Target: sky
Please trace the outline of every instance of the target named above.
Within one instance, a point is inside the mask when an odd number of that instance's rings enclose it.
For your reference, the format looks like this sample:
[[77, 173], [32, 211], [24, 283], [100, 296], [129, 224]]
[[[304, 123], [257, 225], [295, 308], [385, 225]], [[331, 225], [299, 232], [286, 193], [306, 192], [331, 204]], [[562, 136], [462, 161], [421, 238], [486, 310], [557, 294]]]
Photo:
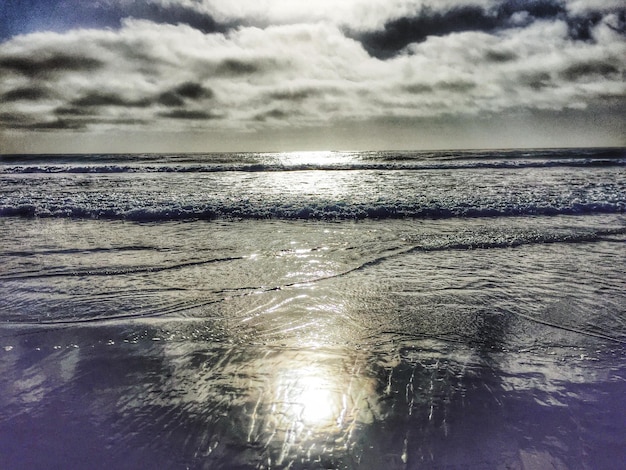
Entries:
[[620, 0], [134, 0], [0, 0], [0, 153], [172, 152], [255, 151], [613, 146], [626, 146], [626, 5]]

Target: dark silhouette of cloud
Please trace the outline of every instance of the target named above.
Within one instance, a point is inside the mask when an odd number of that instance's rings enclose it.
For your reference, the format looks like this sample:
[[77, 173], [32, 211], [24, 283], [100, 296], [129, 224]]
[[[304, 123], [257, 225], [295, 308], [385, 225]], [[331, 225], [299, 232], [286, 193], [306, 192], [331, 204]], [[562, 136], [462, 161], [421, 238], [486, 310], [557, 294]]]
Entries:
[[287, 119], [293, 114], [284, 110], [276, 108], [259, 114], [255, 115], [254, 120], [262, 122], [268, 120], [266, 119], [281, 120]]
[[565, 4], [562, 0], [505, 0], [496, 7], [496, 16], [502, 21], [507, 21], [516, 13], [527, 12], [531, 17], [539, 19], [553, 18], [566, 13]]
[[219, 115], [204, 111], [192, 110], [179, 109], [173, 111], [158, 113], [158, 116], [166, 118], [176, 119], [183, 120], [209, 120], [222, 118]]
[[94, 92], [75, 100], [71, 102], [71, 105], [75, 107], [88, 107], [107, 106], [130, 107], [134, 107], [143, 108], [151, 105], [152, 101], [148, 99], [129, 100], [112, 93], [104, 93]]
[[[583, 14], [573, 14], [567, 10], [566, 2], [558, 0], [506, 0], [488, 8], [472, 5], [460, 5], [448, 10], [435, 10], [425, 6], [413, 16], [407, 16], [387, 21], [382, 29], [361, 33], [354, 35], [371, 55], [379, 58], [386, 59], [394, 56], [409, 44], [423, 42], [428, 36], [443, 36], [453, 33], [469, 31], [494, 32], [527, 25], [537, 20], [564, 20], [567, 24], [570, 37], [575, 40], [588, 41], [592, 39], [592, 30], [605, 18], [601, 12], [591, 10]], [[618, 33], [625, 34], [626, 8], [615, 10], [616, 24], [612, 26]], [[510, 60], [505, 56], [495, 55], [491, 57], [494, 61], [501, 59]]]
[[173, 90], [172, 89], [173, 93], [181, 97], [186, 98], [197, 100], [203, 98], [212, 98], [214, 94], [212, 90], [201, 85], [201, 84], [193, 82], [185, 82], [178, 86]]
[[36, 101], [45, 99], [51, 97], [51, 94], [48, 89], [36, 87], [25, 87], [23, 88], [19, 88], [13, 89], [4, 93], [1, 97], [2, 101], [6, 102], [21, 101]]
[[168, 91], [163, 93], [158, 97], [157, 102], [162, 105], [169, 107], [179, 107], [185, 105], [185, 101], [181, 96], [176, 93], [171, 91]]
[[259, 64], [252, 61], [248, 61], [233, 59], [225, 59], [219, 63], [216, 69], [216, 74], [222, 76], [228, 76], [247, 75], [252, 74], [260, 70]]
[[549, 72], [541, 71], [543, 72], [527, 73], [521, 73], [518, 79], [520, 84], [528, 87], [536, 91], [540, 90], [547, 87], [552, 86], [551, 81], [551, 76]]
[[95, 71], [104, 64], [99, 60], [92, 58], [81, 56], [74, 56], [61, 53], [48, 57], [9, 56], [0, 57], [0, 71], [12, 71], [32, 78], [45, 76], [54, 73], [58, 73], [70, 71]]
[[158, 5], [146, 2], [133, 2], [113, 14], [117, 13], [118, 18], [130, 17], [152, 21], [156, 23], [169, 24], [185, 24], [204, 33], [223, 32], [227, 31], [231, 25], [225, 25], [219, 24], [209, 15], [201, 12], [196, 9], [189, 8], [184, 5], [177, 5], [173, 3], [168, 5]]
[[341, 95], [341, 90], [331, 86], [320, 87], [306, 86], [298, 87], [283, 89], [279, 89], [268, 93], [267, 97], [271, 100], [294, 102], [298, 103], [308, 99], [314, 99], [320, 97]]
[[203, 86], [199, 83], [193, 82], [185, 82], [171, 90], [161, 93], [155, 102], [168, 107], [181, 107], [185, 105], [187, 100], [195, 101], [203, 99], [209, 99], [214, 97], [214, 92], [209, 88]]
[[475, 83], [469, 81], [457, 80], [452, 80], [450, 81], [443, 81], [435, 84], [435, 87], [445, 91], [463, 93], [471, 90], [476, 87]]
[[429, 36], [441, 36], [456, 32], [473, 30], [488, 31], [495, 29], [498, 25], [498, 18], [487, 14], [482, 8], [474, 6], [460, 6], [449, 11], [443, 12], [436, 12], [429, 9], [424, 9], [417, 15], [413, 17], [403, 17], [386, 23], [383, 30], [368, 32], [359, 37], [367, 51], [372, 55], [379, 58], [388, 58], [394, 55], [411, 43], [422, 42]]
[[35, 123], [27, 124], [23, 125], [22, 129], [39, 130], [78, 130], [82, 129], [86, 126], [83, 122], [74, 120], [67, 120], [59, 119], [54, 121], [34, 122]]
[[619, 69], [613, 62], [598, 60], [579, 62], [569, 66], [562, 72], [562, 76], [567, 80], [571, 81], [575, 81], [587, 78], [604, 77], [609, 77], [619, 75]]
[[42, 121], [34, 120], [27, 115], [20, 113], [2, 113], [0, 116], [0, 122], [2, 126], [8, 129], [21, 130], [77, 130], [82, 129], [86, 126], [80, 121], [75, 120], [55, 119]]
[[411, 94], [419, 94], [430, 93], [433, 91], [433, 87], [429, 85], [421, 83], [413, 83], [403, 86], [404, 90]]
[[88, 116], [95, 115], [96, 111], [92, 109], [86, 108], [71, 107], [65, 106], [61, 106], [54, 110], [55, 115], [60, 116]]
[[489, 62], [499, 63], [503, 63], [513, 61], [517, 59], [518, 55], [511, 51], [507, 51], [491, 50], [486, 52], [485, 59]]

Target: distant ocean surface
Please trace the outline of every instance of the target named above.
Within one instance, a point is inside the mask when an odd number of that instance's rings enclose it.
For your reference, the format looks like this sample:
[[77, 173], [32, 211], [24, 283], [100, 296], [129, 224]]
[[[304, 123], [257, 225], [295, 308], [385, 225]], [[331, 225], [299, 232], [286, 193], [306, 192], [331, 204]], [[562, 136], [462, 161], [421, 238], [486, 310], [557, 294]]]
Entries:
[[332, 152], [104, 155], [0, 155], [0, 468], [342, 469], [497, 468], [613, 469], [626, 467], [626, 168], [626, 148], [409, 152]]
[[478, 217], [607, 213], [621, 213], [625, 211], [623, 170], [626, 166], [624, 149], [576, 149], [571, 150], [431, 152], [334, 152], [152, 155], [71, 155], [3, 156], [0, 168], [3, 183], [0, 215], [167, 221], [173, 220], [230, 218], [261, 219], [357, 219]]

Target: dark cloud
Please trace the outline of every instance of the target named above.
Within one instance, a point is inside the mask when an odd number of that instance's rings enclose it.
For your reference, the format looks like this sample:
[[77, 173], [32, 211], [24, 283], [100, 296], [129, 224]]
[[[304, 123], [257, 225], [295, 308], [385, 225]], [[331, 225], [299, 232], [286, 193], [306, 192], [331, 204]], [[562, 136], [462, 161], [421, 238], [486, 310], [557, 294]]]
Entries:
[[158, 98], [157, 102], [162, 105], [169, 107], [177, 107], [184, 106], [185, 102], [181, 96], [174, 92], [170, 91], [162, 93]]
[[58, 119], [53, 121], [36, 122], [24, 125], [22, 128], [24, 129], [37, 130], [79, 130], [85, 128], [85, 126], [83, 122], [75, 120], [68, 120]]
[[406, 85], [402, 88], [408, 93], [417, 95], [429, 93], [432, 93], [438, 90], [446, 92], [459, 93], [464, 93], [476, 88], [476, 84], [472, 82], [463, 80], [450, 80], [448, 81], [440, 81], [433, 84], [418, 83], [414, 83]]
[[[591, 10], [582, 15], [569, 13], [563, 0], [506, 0], [488, 8], [471, 5], [461, 5], [446, 11], [436, 11], [425, 6], [413, 16], [403, 17], [386, 22], [382, 29], [354, 35], [356, 39], [360, 40], [367, 51], [373, 56], [384, 59], [394, 56], [409, 44], [423, 42], [430, 36], [444, 36], [452, 33], [470, 31], [495, 32], [507, 29], [525, 26], [537, 20], [562, 20], [566, 22], [570, 37], [575, 40], [588, 41], [593, 39], [592, 31], [605, 17], [603, 13]], [[626, 34], [626, 8], [614, 10], [615, 22], [609, 26], [620, 34]], [[486, 58], [495, 62], [510, 60], [515, 57], [496, 53]]]
[[404, 86], [404, 90], [412, 94], [418, 94], [431, 93], [433, 90], [432, 86], [426, 84], [420, 83], [415, 83]]
[[450, 81], [442, 81], [435, 84], [435, 87], [441, 90], [452, 92], [463, 93], [471, 90], [475, 88], [476, 84], [472, 82], [468, 81], [460, 80], [452, 80]]
[[146, 99], [130, 100], [113, 93], [106, 93], [94, 92], [72, 101], [71, 105], [75, 107], [95, 107], [108, 106], [131, 107], [144, 108], [149, 106], [152, 104], [152, 100]]
[[5, 128], [19, 130], [77, 130], [85, 127], [82, 122], [75, 120], [58, 119], [41, 121], [34, 120], [30, 117], [22, 113], [2, 113], [0, 116], [0, 121]]
[[268, 94], [268, 97], [273, 100], [284, 101], [290, 101], [299, 102], [307, 99], [316, 97], [330, 93], [336, 94], [336, 90], [323, 89], [311, 87], [300, 88], [283, 90], [274, 91]]
[[50, 57], [36, 58], [38, 57], [15, 56], [10, 56], [0, 57], [0, 70], [11, 71], [33, 78], [45, 77], [50, 74], [71, 71], [93, 71], [103, 66], [102, 61], [92, 58], [68, 55], [60, 53]]
[[0, 114], [0, 121], [4, 126], [8, 127], [11, 125], [19, 125], [28, 122], [29, 118], [28, 115], [22, 113], [16, 112], [4, 112]]
[[203, 98], [212, 98], [214, 94], [212, 90], [208, 88], [202, 86], [201, 84], [193, 82], [186, 82], [176, 87], [173, 91], [176, 95], [186, 98], [197, 100]]
[[[593, 40], [592, 30], [601, 22], [605, 19], [604, 13], [591, 11], [584, 15], [574, 15], [567, 18], [567, 22], [569, 30], [570, 37], [576, 40], [589, 41]], [[616, 9], [613, 13], [613, 21], [608, 23], [607, 26], [616, 32], [622, 35], [626, 35], [626, 7], [620, 9]]]
[[508, 21], [515, 13], [526, 12], [531, 16], [538, 19], [554, 18], [559, 16], [565, 14], [565, 3], [561, 0], [506, 0], [497, 7], [496, 16], [502, 21]]
[[253, 118], [257, 121], [266, 121], [267, 119], [282, 120], [287, 119], [291, 114], [281, 109], [272, 109], [272, 110], [258, 114]]
[[117, 118], [109, 119], [96, 118], [86, 119], [56, 118], [57, 119], [42, 121], [27, 120], [15, 121], [5, 127], [10, 129], [38, 131], [56, 131], [60, 130], [81, 131], [87, 129], [89, 124], [97, 124], [120, 125], [128, 126], [132, 125], [145, 124], [145, 120], [135, 119], [121, 119]]
[[77, 28], [119, 28], [125, 18], [143, 19], [163, 24], [185, 24], [206, 33], [227, 31], [232, 25], [218, 23], [209, 15], [192, 8], [172, 2], [164, 5], [159, 5], [152, 2], [140, 1], [99, 2], [78, 0], [3, 0], [0, 16], [0, 41], [18, 34], [26, 34], [37, 31], [51, 31], [62, 32]]
[[422, 42], [429, 36], [441, 36], [456, 32], [475, 30], [493, 30], [498, 24], [498, 18], [488, 14], [482, 8], [474, 6], [461, 6], [446, 12], [435, 12], [425, 7], [417, 16], [400, 18], [386, 23], [383, 30], [366, 33], [359, 38], [368, 52], [372, 55], [381, 58], [389, 58], [411, 43]]
[[23, 101], [36, 101], [45, 99], [51, 97], [51, 94], [48, 89], [36, 87], [25, 87], [21, 88], [14, 89], [4, 93], [1, 97], [2, 101], [6, 102]]
[[228, 76], [249, 75], [259, 71], [260, 69], [259, 64], [253, 61], [248, 61], [233, 59], [225, 59], [219, 63], [216, 69], [216, 74], [222, 76]]
[[537, 72], [533, 73], [521, 73], [518, 79], [520, 84], [528, 87], [536, 91], [546, 88], [552, 85], [552, 78], [548, 72]]
[[58, 116], [87, 116], [94, 115], [94, 111], [86, 108], [70, 107], [62, 106], [55, 109], [54, 113]]
[[269, 94], [269, 98], [274, 100], [297, 101], [301, 101], [307, 99], [315, 94], [310, 90], [300, 90], [298, 91], [287, 91], [273, 92]]
[[213, 98], [214, 94], [213, 90], [203, 86], [199, 83], [193, 82], [185, 82], [171, 90], [169, 90], [161, 94], [156, 101], [162, 105], [170, 107], [179, 107], [185, 105], [185, 100], [196, 100]]
[[485, 60], [489, 62], [500, 63], [508, 62], [516, 60], [519, 56], [517, 54], [511, 51], [506, 51], [490, 50], [485, 53]]
[[225, 25], [219, 24], [209, 15], [202, 13], [195, 9], [190, 9], [185, 6], [172, 4], [168, 5], [160, 5], [144, 2], [132, 2], [117, 13], [118, 18], [130, 17], [152, 21], [156, 23], [171, 24], [185, 24], [204, 33], [220, 32], [224, 32], [229, 29], [229, 25]]
[[[129, 99], [114, 93], [93, 92], [72, 101], [69, 108], [61, 108], [57, 109], [57, 113], [77, 114], [80, 115], [84, 113], [79, 110], [83, 108], [103, 107], [144, 108], [157, 104], [169, 107], [181, 107], [185, 105], [187, 100], [198, 100], [202, 98], [212, 98], [213, 94], [212, 90], [194, 82], [186, 82], [170, 90], [164, 92], [157, 96]], [[205, 113], [198, 113], [194, 111], [185, 111], [175, 110], [161, 115], [162, 116], [181, 119], [206, 119], [216, 117]]]
[[158, 116], [167, 118], [183, 120], [206, 120], [217, 119], [222, 116], [208, 112], [192, 110], [179, 109], [179, 110], [170, 111], [168, 112], [158, 113]]
[[562, 76], [567, 80], [574, 81], [591, 78], [616, 77], [619, 73], [619, 69], [613, 62], [598, 60], [594, 60], [590, 61], [587, 61], [575, 63], [569, 66], [562, 72]]

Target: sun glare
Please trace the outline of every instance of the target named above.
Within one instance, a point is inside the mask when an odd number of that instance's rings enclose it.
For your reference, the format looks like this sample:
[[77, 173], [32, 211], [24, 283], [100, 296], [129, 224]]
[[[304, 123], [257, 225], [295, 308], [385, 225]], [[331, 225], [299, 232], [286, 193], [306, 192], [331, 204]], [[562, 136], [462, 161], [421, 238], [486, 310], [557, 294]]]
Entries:
[[345, 162], [347, 156], [344, 152], [322, 151], [300, 151], [296, 152], [287, 152], [280, 154], [281, 161], [286, 165], [301, 165], [324, 166], [336, 165]]
[[307, 426], [319, 428], [340, 424], [339, 419], [342, 413], [342, 394], [339, 387], [325, 374], [318, 368], [312, 366], [295, 370], [285, 371], [284, 375], [279, 379], [276, 392], [278, 401], [281, 405], [281, 411], [290, 421], [303, 423]]

